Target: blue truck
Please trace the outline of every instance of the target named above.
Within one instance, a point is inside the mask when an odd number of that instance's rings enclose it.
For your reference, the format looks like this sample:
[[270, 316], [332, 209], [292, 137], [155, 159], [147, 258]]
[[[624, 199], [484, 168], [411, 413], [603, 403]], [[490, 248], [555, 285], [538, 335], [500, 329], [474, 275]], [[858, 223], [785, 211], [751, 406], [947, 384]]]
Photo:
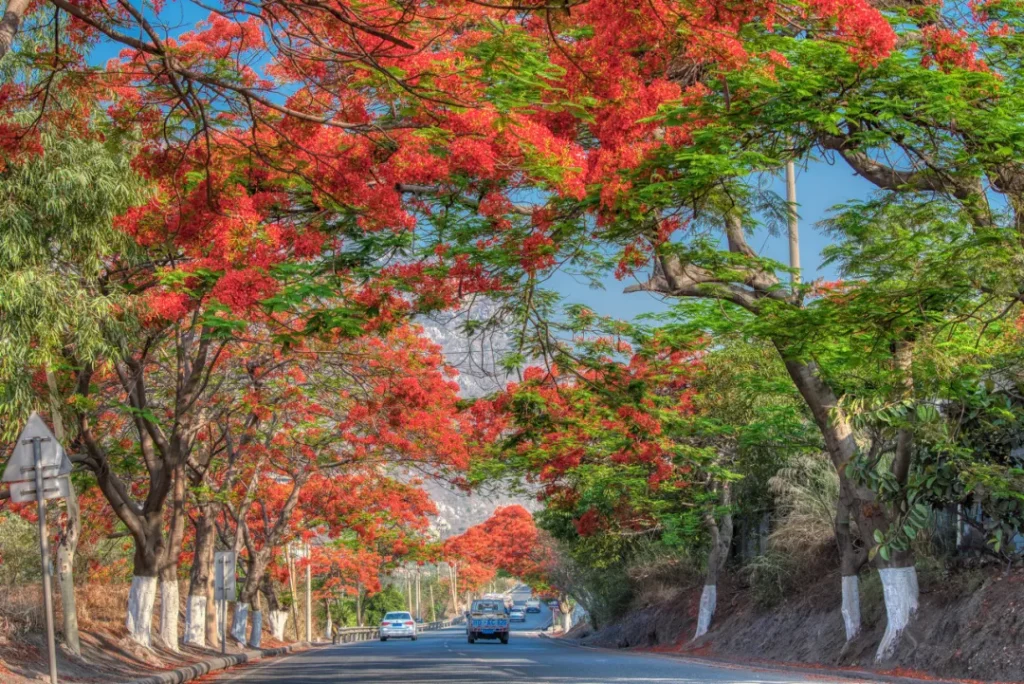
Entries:
[[510, 621], [503, 601], [494, 599], [477, 599], [472, 602], [467, 621], [467, 640], [471, 645], [478, 639], [499, 639], [502, 644], [507, 644], [509, 639]]

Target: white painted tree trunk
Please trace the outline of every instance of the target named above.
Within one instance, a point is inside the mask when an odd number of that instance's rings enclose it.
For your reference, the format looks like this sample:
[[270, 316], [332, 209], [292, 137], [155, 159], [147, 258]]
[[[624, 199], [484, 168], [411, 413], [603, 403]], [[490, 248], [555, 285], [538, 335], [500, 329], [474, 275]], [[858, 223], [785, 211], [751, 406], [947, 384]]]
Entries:
[[918, 607], [919, 589], [915, 567], [879, 569], [879, 573], [882, 583], [887, 616], [887, 626], [876, 655], [876, 662], [886, 661], [895, 654], [900, 638]]
[[178, 633], [180, 604], [178, 583], [176, 579], [168, 581], [164, 580], [160, 582], [161, 602], [160, 633], [160, 639], [165, 647], [175, 652], [179, 652], [179, 638]]
[[157, 577], [134, 576], [132, 582], [129, 595], [126, 624], [129, 635], [134, 641], [147, 648], [152, 646], [151, 635], [152, 619], [157, 587]]
[[246, 635], [248, 619], [248, 604], [240, 602], [235, 604], [234, 617], [231, 629], [231, 635], [239, 644], [244, 645], [246, 642]]
[[694, 638], [698, 638], [706, 634], [709, 629], [716, 609], [717, 593], [717, 585], [705, 585], [703, 589], [700, 601], [697, 630]]
[[252, 648], [258, 649], [261, 647], [262, 631], [262, 610], [254, 610], [252, 614], [252, 624], [249, 637], [248, 645]]
[[562, 626], [563, 632], [569, 632], [572, 628], [572, 616], [571, 612], [565, 612], [561, 614]]
[[269, 617], [272, 634], [275, 640], [283, 641], [289, 611], [281, 610], [276, 611], [271, 611]]
[[186, 644], [201, 647], [206, 647], [206, 622], [207, 600], [206, 596], [194, 595], [189, 595], [187, 600], [184, 639]]
[[852, 641], [860, 634], [861, 626], [861, 613], [859, 591], [859, 579], [857, 575], [842, 576], [842, 606], [841, 611], [844, 623], [847, 642]]
[[333, 624], [332, 617], [330, 611], [330, 606], [328, 605], [327, 615], [326, 622], [326, 638], [331, 640], [333, 633]]

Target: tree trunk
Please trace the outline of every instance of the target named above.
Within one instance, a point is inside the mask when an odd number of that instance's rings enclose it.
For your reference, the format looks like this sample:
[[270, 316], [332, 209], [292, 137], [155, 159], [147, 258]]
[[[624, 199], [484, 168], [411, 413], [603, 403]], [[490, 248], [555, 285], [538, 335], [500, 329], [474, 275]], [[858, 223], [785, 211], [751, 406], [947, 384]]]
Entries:
[[[708, 555], [706, 577], [700, 600], [697, 629], [694, 638], [700, 638], [708, 632], [716, 609], [717, 599], [717, 579], [728, 558], [728, 553], [732, 542], [733, 530], [732, 514], [728, 510], [717, 520], [711, 512], [704, 518], [711, 538], [711, 547]], [[727, 481], [719, 484], [719, 498], [722, 506], [731, 506], [731, 486]]]
[[239, 645], [244, 647], [247, 640], [247, 634], [249, 607], [248, 603], [239, 600], [234, 606], [233, 618], [230, 630], [230, 635]]
[[[913, 552], [891, 550], [889, 561], [883, 559], [879, 553], [875, 557], [883, 587], [887, 618], [887, 626], [876, 655], [876, 661], [880, 662], [891, 658], [897, 650], [901, 636], [918, 608], [919, 590]], [[891, 467], [891, 471], [901, 491], [905, 490], [913, 459], [914, 435], [911, 427], [903, 425], [898, 432], [896, 451]], [[893, 347], [893, 371], [898, 374], [902, 390], [901, 397], [905, 401], [913, 398], [914, 387], [912, 371], [914, 344], [913, 339], [901, 339]]]
[[301, 638], [299, 631], [298, 602], [297, 589], [295, 579], [295, 566], [291, 551], [291, 545], [288, 546], [288, 559], [287, 563], [288, 571], [289, 586], [292, 598], [291, 603], [291, 610], [293, 623], [293, 627], [295, 632], [295, 640], [300, 642]]
[[151, 647], [151, 629], [157, 586], [157, 577], [152, 575], [134, 575], [129, 594], [126, 625], [130, 637], [139, 644], [147, 648]]
[[[270, 558], [270, 549], [264, 548], [249, 557], [247, 564], [246, 578], [235, 607], [234, 620], [231, 631], [232, 637], [242, 645], [246, 645], [249, 608], [258, 606], [258, 593], [268, 566]], [[255, 610], [253, 616], [256, 620]], [[262, 616], [259, 617], [262, 623]]]
[[273, 638], [279, 641], [284, 641], [285, 637], [285, 631], [287, 622], [288, 612], [284, 610], [275, 610], [270, 612], [269, 616], [272, 634]]
[[216, 632], [216, 621], [206, 619], [213, 603], [208, 597], [213, 590], [214, 580], [212, 571], [215, 553], [216, 537], [213, 504], [204, 503], [196, 506], [197, 513], [194, 525], [195, 547], [191, 572], [186, 612], [185, 643], [195, 646], [205, 647], [209, 640], [210, 646], [219, 645], [219, 636]]
[[146, 648], [152, 647], [152, 621], [159, 576], [160, 562], [164, 554], [164, 543], [162, 517], [151, 512], [138, 519], [139, 526], [138, 533], [132, 535], [135, 545], [135, 551], [133, 559], [133, 578], [129, 594], [126, 621], [126, 626], [130, 638]]
[[254, 593], [252, 617], [252, 624], [249, 635], [248, 644], [251, 648], [259, 649], [261, 645], [262, 635], [262, 607], [259, 593]]
[[177, 573], [178, 567], [178, 560], [184, 540], [185, 516], [185, 475], [183, 469], [179, 467], [174, 474], [174, 486], [171, 504], [171, 519], [168, 539], [160, 572], [161, 611], [160, 628], [160, 639], [164, 646], [174, 652], [179, 652], [179, 626], [180, 598]]
[[839, 547], [841, 559], [841, 576], [842, 600], [841, 607], [847, 643], [859, 636], [861, 628], [861, 611], [859, 593], [859, 571], [866, 558], [863, 547], [857, 547], [850, 526], [850, 516], [846, 497], [841, 496], [838, 504], [835, 527], [837, 543]]
[[559, 594], [558, 600], [558, 604], [562, 625], [563, 633], [569, 632], [572, 627], [572, 614], [571, 616], [572, 607], [569, 595], [563, 592]]
[[[61, 525], [56, 552], [56, 564], [59, 588], [61, 598], [63, 625], [63, 640], [67, 648], [74, 654], [80, 656], [81, 652], [73, 571], [74, 561], [81, 532], [81, 516], [75, 487], [69, 475], [68, 480], [68, 496], [65, 501], [66, 509], [66, 517]], [[59, 391], [54, 374], [47, 368], [45, 372], [48, 389], [51, 415], [55, 436], [60, 444], [65, 444], [66, 438], [62, 416], [60, 411]]]
[[882, 582], [887, 618], [886, 629], [876, 654], [876, 661], [880, 662], [889, 659], [895, 654], [902, 634], [909, 624], [910, 620], [917, 610], [919, 599], [919, 589], [916, 569], [911, 565], [906, 566], [879, 568], [879, 575]]
[[74, 486], [69, 480], [68, 496], [66, 500], [67, 520], [62, 527], [57, 546], [56, 562], [59, 587], [61, 596], [63, 624], [63, 640], [68, 649], [76, 655], [80, 656], [81, 652], [73, 571], [74, 563], [81, 526], [80, 510]]

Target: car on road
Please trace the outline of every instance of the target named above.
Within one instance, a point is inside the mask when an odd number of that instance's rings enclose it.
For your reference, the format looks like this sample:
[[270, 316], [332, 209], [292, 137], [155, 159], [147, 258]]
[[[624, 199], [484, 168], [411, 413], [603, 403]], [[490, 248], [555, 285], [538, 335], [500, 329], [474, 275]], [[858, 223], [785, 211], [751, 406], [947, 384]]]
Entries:
[[380, 624], [379, 631], [380, 641], [384, 642], [391, 638], [408, 638], [413, 641], [417, 641], [417, 626], [412, 616], [409, 612], [390, 612], [385, 614]]
[[477, 599], [472, 602], [467, 621], [467, 641], [472, 645], [478, 639], [500, 639], [501, 643], [507, 644], [509, 639], [510, 621], [509, 616], [505, 611], [504, 602], [488, 599]]
[[513, 608], [509, 614], [509, 618], [510, 622], [525, 622], [526, 620], [525, 612], [519, 608]]
[[540, 613], [541, 611], [540, 604], [539, 600], [535, 599], [531, 599], [526, 602], [526, 613]]

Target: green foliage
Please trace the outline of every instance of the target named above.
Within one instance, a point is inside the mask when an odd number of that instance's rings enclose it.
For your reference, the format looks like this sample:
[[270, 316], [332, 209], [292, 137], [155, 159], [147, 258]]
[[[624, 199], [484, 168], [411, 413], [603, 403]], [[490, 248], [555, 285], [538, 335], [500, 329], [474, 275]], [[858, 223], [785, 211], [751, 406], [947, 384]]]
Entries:
[[750, 585], [752, 596], [756, 604], [763, 609], [770, 609], [782, 603], [784, 599], [795, 590], [794, 579], [796, 571], [794, 557], [781, 550], [771, 549], [766, 553], [755, 558], [743, 568], [743, 573]]
[[364, 601], [364, 618], [367, 625], [378, 625], [385, 614], [392, 611], [404, 611], [408, 609], [407, 601], [405, 596], [400, 589], [393, 585], [388, 585], [379, 592], [368, 598]]
[[29, 411], [46, 407], [36, 395], [31, 383], [33, 369], [62, 367], [64, 347], [73, 347], [77, 358], [85, 362], [105, 357], [134, 326], [125, 292], [110, 288], [102, 277], [108, 268], [128, 268], [146, 258], [130, 237], [113, 226], [114, 218], [145, 198], [145, 185], [130, 167], [130, 150], [112, 142], [99, 142], [49, 134], [42, 131], [44, 154], [9, 164], [0, 175], [0, 411], [6, 418], [2, 434], [11, 437]]
[[7, 511], [0, 511], [0, 584], [9, 587], [25, 584], [38, 579], [40, 570], [38, 532], [36, 527], [18, 515]]

